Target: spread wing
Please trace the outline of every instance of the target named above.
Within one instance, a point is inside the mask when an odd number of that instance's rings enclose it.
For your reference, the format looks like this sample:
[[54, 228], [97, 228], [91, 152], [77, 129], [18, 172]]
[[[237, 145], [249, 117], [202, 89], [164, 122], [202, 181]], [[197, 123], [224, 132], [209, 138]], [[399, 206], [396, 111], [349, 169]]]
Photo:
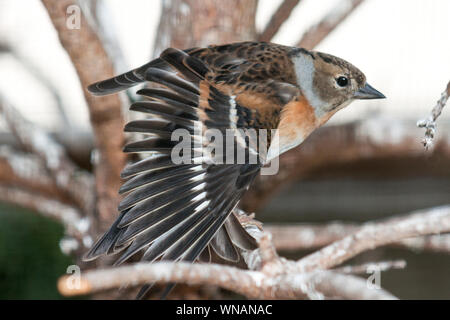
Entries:
[[[148, 138], [125, 145], [125, 152], [142, 152], [150, 155], [141, 160], [127, 166], [122, 173], [123, 178], [128, 179], [119, 190], [125, 196], [119, 206], [120, 215], [110, 229], [92, 248], [85, 257], [88, 261], [101, 255], [122, 252], [116, 264], [122, 263], [139, 251], [145, 249], [143, 260], [151, 261], [161, 259], [194, 261], [209, 243], [216, 254], [225, 259], [235, 261], [240, 258], [235, 246], [247, 249], [255, 249], [255, 240], [249, 236], [234, 217], [225, 223], [231, 212], [260, 169], [261, 163], [226, 164], [206, 163], [202, 161], [195, 163], [176, 164], [172, 161], [171, 152], [178, 142], [170, 140], [172, 133], [179, 128], [185, 131], [192, 140], [199, 137], [194, 127], [201, 124], [205, 128], [213, 128], [223, 132], [228, 128], [246, 128], [255, 121], [256, 113], [236, 103], [234, 99], [218, 90], [204, 78], [209, 69], [198, 60], [181, 51], [169, 48], [160, 57], [179, 73], [170, 72], [166, 64], [162, 68], [151, 66], [145, 73], [146, 79], [163, 85], [167, 88], [143, 89], [138, 92], [149, 100], [134, 103], [129, 109], [150, 114], [150, 119], [133, 121], [126, 125], [125, 131], [148, 134]], [[248, 146], [244, 143], [241, 147], [248, 150]]]
[[[157, 59], [139, 68], [114, 78], [91, 85], [88, 89], [98, 95], [113, 93], [144, 81], [156, 82], [164, 87], [141, 89], [138, 93], [147, 99], [132, 104], [130, 110], [146, 113], [150, 118], [129, 122], [124, 131], [143, 133], [147, 138], [125, 145], [124, 152], [145, 153], [142, 160], [129, 165], [122, 171], [122, 177], [127, 180], [119, 190], [124, 197], [119, 206], [120, 215], [110, 229], [88, 252], [84, 259], [90, 260], [104, 254], [121, 253], [116, 265], [122, 263], [138, 252], [144, 249], [143, 260], [152, 261], [159, 259], [193, 261], [197, 259], [209, 260], [211, 252], [226, 260], [235, 262], [239, 260], [239, 251], [235, 248], [254, 249], [256, 245], [255, 241], [243, 228], [231, 212], [260, 170], [262, 164], [258, 156], [255, 162], [249, 161], [250, 155], [259, 153], [255, 146], [257, 137], [243, 137], [236, 133], [233, 139], [233, 164], [226, 164], [225, 158], [229, 156], [229, 150], [223, 153], [216, 151], [222, 142], [214, 142], [216, 152], [206, 157], [198, 153], [199, 147], [196, 143], [208, 128], [216, 130], [226, 136], [226, 129], [267, 129], [276, 128], [280, 114], [271, 114], [258, 99], [269, 105], [283, 105], [298, 93], [298, 89], [282, 79], [272, 78], [261, 69], [247, 83], [245, 77], [259, 68], [258, 64], [264, 55], [254, 60], [245, 59], [244, 54], [235, 47], [220, 46], [182, 51], [169, 48]], [[183, 132], [190, 138], [189, 147], [182, 150], [183, 163], [175, 163], [172, 156], [180, 141], [172, 141], [173, 132]], [[238, 153], [245, 154], [245, 161], [238, 163], [236, 159]], [[266, 94], [253, 101], [248, 99], [259, 94]], [[200, 144], [201, 151], [206, 147]]]

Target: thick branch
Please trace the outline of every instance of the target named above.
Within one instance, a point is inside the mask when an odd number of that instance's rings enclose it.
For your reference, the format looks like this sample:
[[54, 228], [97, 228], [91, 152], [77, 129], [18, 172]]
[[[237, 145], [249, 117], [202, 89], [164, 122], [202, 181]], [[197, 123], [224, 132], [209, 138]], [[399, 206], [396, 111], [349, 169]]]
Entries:
[[432, 110], [430, 115], [427, 119], [419, 120], [416, 126], [426, 128], [425, 137], [422, 142], [426, 150], [432, 147], [436, 129], [436, 120], [440, 115], [450, 96], [450, 81], [448, 82], [446, 90], [442, 93], [440, 98], [435, 106]]
[[70, 57], [78, 74], [89, 109], [91, 122], [93, 127], [98, 153], [95, 164], [97, 197], [97, 208], [102, 221], [101, 225], [107, 225], [115, 218], [116, 208], [118, 201], [117, 191], [121, 183], [120, 173], [125, 162], [125, 155], [121, 152], [124, 141], [123, 130], [124, 121], [121, 112], [121, 101], [117, 95], [113, 95], [101, 97], [95, 97], [87, 92], [86, 87], [93, 82], [114, 76], [112, 64], [105, 51], [99, 38], [93, 31], [82, 14], [79, 15], [81, 28], [77, 29], [69, 29], [66, 24], [66, 11], [68, 7], [76, 5], [76, 0], [42, 0], [42, 1], [57, 32], [62, 45], [66, 50]]
[[226, 3], [222, 0], [199, 1], [197, 0], [175, 0], [171, 1], [162, 1], [163, 6], [154, 50], [155, 56], [159, 54], [168, 47], [173, 47], [183, 49], [198, 46], [202, 46], [248, 40], [254, 40], [256, 36], [255, 23], [257, 0], [227, 0]]
[[369, 250], [388, 244], [409, 238], [431, 234], [436, 234], [450, 231], [450, 206], [443, 206], [430, 209], [420, 210], [404, 217], [392, 219], [382, 223], [368, 224], [355, 233], [348, 236], [302, 259], [297, 262], [297, 268], [301, 271], [307, 272], [312, 270], [321, 269], [328, 269], [334, 267], [355, 256], [362, 252]]
[[215, 285], [238, 293], [250, 298], [265, 299], [285, 299], [304, 298], [320, 299], [326, 297], [338, 297], [344, 299], [394, 299], [394, 297], [383, 290], [374, 290], [368, 289], [365, 280], [353, 276], [340, 274], [329, 271], [325, 271], [302, 274], [284, 275], [272, 277], [261, 272], [244, 270], [233, 267], [211, 264], [201, 264], [158, 262], [153, 264], [141, 263], [117, 268], [92, 271], [82, 274], [79, 285], [75, 284], [71, 276], [63, 276], [58, 283], [58, 290], [65, 295], [74, 295], [87, 294], [99, 291], [130, 285], [135, 286], [153, 282], [168, 283], [174, 282], [195, 285]]
[[337, 2], [339, 3], [334, 7], [330, 11], [321, 21], [309, 28], [303, 35], [297, 46], [308, 49], [313, 49], [355, 10], [364, 0], [345, 0]]
[[[278, 256], [271, 241], [271, 237], [260, 230], [257, 223], [253, 223], [238, 210], [235, 215], [244, 223], [244, 227], [259, 240], [260, 248], [243, 257], [247, 262], [251, 260], [259, 262], [251, 264], [256, 271], [250, 271], [215, 265], [201, 265], [161, 263], [148, 265], [142, 264], [110, 270], [89, 272], [82, 280], [81, 287], [73, 291], [66, 286], [68, 278], [63, 278], [58, 285], [63, 294], [81, 294], [116, 287], [127, 284], [136, 285], [154, 281], [167, 283], [172, 282], [179, 282], [191, 284], [213, 284], [240, 293], [251, 298], [319, 298], [328, 297], [355, 298], [368, 297], [367, 286], [351, 278], [344, 278], [334, 273], [322, 271], [339, 265], [362, 252], [409, 238], [450, 231], [450, 205], [424, 210], [419, 210], [403, 217], [396, 217], [381, 223], [366, 224], [358, 231], [296, 262], [290, 261]], [[404, 263], [381, 264], [379, 268], [403, 267]], [[359, 269], [355, 267], [351, 270], [342, 269], [341, 272], [355, 272]], [[382, 291], [381, 296], [385, 298], [393, 298], [387, 293]], [[251, 256], [259, 256], [258, 260]], [[372, 294], [371, 298], [377, 298]]]
[[271, 41], [282, 25], [289, 17], [294, 9], [298, 4], [301, 0], [284, 0], [272, 16], [270, 20], [263, 31], [257, 37], [258, 41]]
[[48, 175], [45, 167], [37, 156], [30, 154], [24, 154], [7, 146], [0, 146], [0, 184], [14, 186], [34, 191], [53, 198], [61, 199], [62, 195], [58, 188], [55, 185], [53, 180]]

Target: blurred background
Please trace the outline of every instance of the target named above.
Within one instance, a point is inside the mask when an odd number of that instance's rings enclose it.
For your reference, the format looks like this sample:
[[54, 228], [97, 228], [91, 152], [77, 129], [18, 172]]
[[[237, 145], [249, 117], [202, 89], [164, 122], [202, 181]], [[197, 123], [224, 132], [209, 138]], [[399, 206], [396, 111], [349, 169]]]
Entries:
[[[77, 2], [90, 25], [97, 31], [117, 74], [139, 66], [155, 57], [168, 46], [186, 47], [257, 39], [322, 51], [344, 58], [363, 70], [371, 84], [386, 95], [389, 99], [356, 102], [332, 118], [323, 130], [314, 135], [297, 151], [290, 152], [281, 160], [282, 170], [279, 178], [261, 178], [254, 192], [242, 200], [241, 207], [249, 212], [256, 212], [256, 218], [266, 224], [327, 223], [334, 221], [356, 224], [450, 203], [450, 113], [447, 106], [439, 120], [435, 148], [426, 152], [420, 142], [425, 131], [416, 127], [418, 119], [426, 118], [450, 79], [450, 2], [446, 0], [367, 0], [363, 1], [337, 0], [244, 0], [240, 1], [176, 0], [88, 0]], [[90, 173], [94, 139], [87, 105], [76, 68], [62, 46], [44, 5], [38, 0], [0, 0], [0, 95], [29, 121], [46, 131], [66, 149], [69, 158], [82, 170]], [[36, 299], [60, 298], [55, 286], [56, 280], [76, 260], [64, 246], [64, 229], [61, 224], [0, 195], [0, 299]], [[404, 259], [408, 263], [406, 269], [388, 271], [382, 274], [381, 286], [400, 298], [450, 299], [450, 242], [446, 247], [430, 250], [414, 250], [390, 247], [382, 248], [362, 254], [351, 261], [356, 264], [371, 261]], [[0, 162], [21, 146], [0, 111]], [[4, 171], [0, 176], [0, 187], [22, 187], [17, 179], [9, 179]], [[285, 252], [289, 257], [298, 258], [312, 250]], [[124, 111], [133, 92], [121, 97]]]

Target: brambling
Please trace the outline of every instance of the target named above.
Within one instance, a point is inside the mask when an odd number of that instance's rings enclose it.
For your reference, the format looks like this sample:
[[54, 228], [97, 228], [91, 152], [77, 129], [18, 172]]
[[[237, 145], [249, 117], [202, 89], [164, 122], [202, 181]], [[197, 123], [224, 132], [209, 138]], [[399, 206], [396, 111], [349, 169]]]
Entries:
[[[299, 145], [317, 128], [324, 124], [335, 113], [357, 99], [378, 99], [386, 97], [367, 83], [364, 74], [350, 63], [329, 54], [264, 42], [242, 42], [187, 50], [167, 49], [156, 59], [138, 68], [113, 78], [93, 84], [87, 89], [94, 95], [112, 94], [147, 81], [158, 83], [158, 87], [145, 88], [138, 91], [146, 100], [133, 103], [129, 109], [151, 115], [149, 119], [132, 121], [125, 126], [125, 131], [147, 134], [149, 138], [125, 145], [124, 152], [145, 153], [142, 159], [127, 166], [121, 176], [127, 180], [118, 191], [125, 195], [118, 208], [120, 215], [111, 227], [86, 255], [87, 261], [104, 254], [123, 253], [115, 264], [119, 264], [145, 248], [142, 260], [151, 262], [158, 259], [192, 261], [199, 259], [210, 261], [211, 254], [235, 263], [240, 257], [239, 249], [250, 250], [256, 248], [256, 242], [244, 229], [232, 211], [263, 166], [282, 153]], [[233, 141], [247, 154], [244, 163], [228, 163], [206, 162], [202, 156], [190, 163], [174, 163], [173, 151], [177, 144], [172, 140], [174, 131], [182, 130], [195, 140], [208, 129], [215, 129], [221, 132], [240, 129], [275, 130], [278, 142], [272, 143], [273, 135], [269, 133], [267, 141], [268, 152], [254, 164], [247, 161], [250, 153], [259, 153], [252, 140], [238, 135]], [[148, 290], [146, 286], [141, 292], [140, 297]], [[188, 155], [192, 160], [196, 156]]]

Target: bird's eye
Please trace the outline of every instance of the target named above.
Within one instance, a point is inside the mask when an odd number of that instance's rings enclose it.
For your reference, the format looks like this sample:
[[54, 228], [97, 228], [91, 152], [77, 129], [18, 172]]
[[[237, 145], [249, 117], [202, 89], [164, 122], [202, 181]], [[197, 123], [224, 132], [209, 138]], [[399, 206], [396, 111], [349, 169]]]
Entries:
[[348, 78], [343, 76], [341, 76], [336, 79], [337, 84], [341, 87], [344, 87], [348, 85]]

